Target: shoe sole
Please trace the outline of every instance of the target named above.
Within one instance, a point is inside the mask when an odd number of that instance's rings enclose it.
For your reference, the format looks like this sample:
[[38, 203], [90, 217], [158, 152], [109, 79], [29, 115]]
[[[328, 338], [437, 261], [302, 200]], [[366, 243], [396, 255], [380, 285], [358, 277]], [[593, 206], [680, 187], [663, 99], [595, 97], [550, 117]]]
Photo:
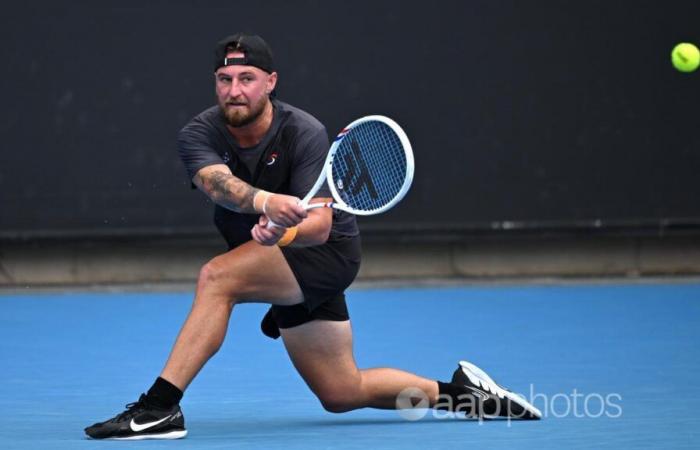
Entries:
[[184, 438], [188, 434], [187, 430], [179, 430], [165, 433], [155, 434], [149, 434], [137, 435], [125, 437], [116, 437], [112, 438], [96, 439], [97, 440], [157, 440], [172, 440]]
[[[532, 405], [524, 399], [516, 394], [504, 389], [499, 385], [487, 374], [481, 369], [473, 364], [466, 361], [460, 361], [459, 364], [463, 371], [469, 371], [474, 376], [482, 381], [486, 384], [491, 384], [500, 388], [508, 399], [522, 407], [532, 415], [537, 420], [541, 419], [542, 416], [541, 411]], [[530, 418], [517, 418], [527, 420]], [[498, 418], [496, 417], [487, 417], [490, 418]]]

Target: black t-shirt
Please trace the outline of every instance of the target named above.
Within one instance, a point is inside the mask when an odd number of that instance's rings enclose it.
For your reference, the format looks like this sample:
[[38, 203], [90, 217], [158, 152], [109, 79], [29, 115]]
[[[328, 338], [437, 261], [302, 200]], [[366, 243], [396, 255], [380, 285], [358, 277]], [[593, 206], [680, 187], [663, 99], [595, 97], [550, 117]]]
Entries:
[[[192, 119], [178, 134], [178, 151], [191, 180], [198, 171], [204, 167], [216, 164], [226, 164], [235, 176], [256, 187], [269, 191], [303, 198], [309, 191], [321, 173], [329, 147], [329, 142], [325, 127], [310, 114], [278, 100], [272, 100], [274, 110], [272, 124], [259, 144], [249, 148], [241, 148], [226, 127], [225, 119], [219, 107], [215, 106], [204, 111]], [[257, 221], [258, 215], [237, 213], [217, 205], [215, 209], [215, 223], [231, 248], [251, 239], [250, 230]], [[342, 239], [360, 234], [354, 216], [334, 209], [330, 241]], [[325, 183], [315, 197], [332, 197]]]

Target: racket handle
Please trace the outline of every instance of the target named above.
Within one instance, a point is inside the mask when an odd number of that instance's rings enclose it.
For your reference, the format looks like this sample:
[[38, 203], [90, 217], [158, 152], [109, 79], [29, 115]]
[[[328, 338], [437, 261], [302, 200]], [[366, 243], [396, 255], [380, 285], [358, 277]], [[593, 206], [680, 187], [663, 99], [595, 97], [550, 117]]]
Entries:
[[327, 207], [331, 208], [336, 204], [333, 202], [327, 202], [323, 203], [315, 203], [304, 206], [306, 210]]
[[281, 228], [286, 228], [274, 222], [270, 219], [268, 217], [268, 223], [266, 226], [267, 229], [270, 229], [274, 227]]

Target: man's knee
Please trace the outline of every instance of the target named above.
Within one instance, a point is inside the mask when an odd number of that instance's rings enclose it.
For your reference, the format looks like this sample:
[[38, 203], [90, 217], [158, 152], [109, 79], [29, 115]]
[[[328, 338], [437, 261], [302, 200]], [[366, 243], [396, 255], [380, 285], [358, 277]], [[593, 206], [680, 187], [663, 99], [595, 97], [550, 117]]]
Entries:
[[352, 399], [344, 397], [327, 397], [319, 398], [324, 409], [329, 412], [334, 413], [341, 413], [348, 412], [352, 410], [357, 409], [356, 402]]
[[[240, 291], [240, 282], [234, 271], [220, 262], [215, 258], [204, 265], [200, 270], [198, 281], [198, 291], [206, 291], [207, 294], [219, 294], [225, 297], [229, 302], [234, 303], [237, 297], [237, 292]], [[211, 298], [211, 295], [206, 296]]]
[[359, 385], [347, 385], [349, 386], [337, 387], [326, 389], [317, 393], [318, 398], [325, 410], [332, 413], [341, 413], [346, 412], [363, 407], [364, 405], [363, 395], [360, 389]]

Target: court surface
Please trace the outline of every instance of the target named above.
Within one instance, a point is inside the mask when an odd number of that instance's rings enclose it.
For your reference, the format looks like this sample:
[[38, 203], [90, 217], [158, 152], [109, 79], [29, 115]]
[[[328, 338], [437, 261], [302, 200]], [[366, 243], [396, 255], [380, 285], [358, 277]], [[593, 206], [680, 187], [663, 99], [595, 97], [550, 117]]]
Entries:
[[448, 381], [459, 359], [467, 359], [488, 371], [498, 382], [531, 398], [547, 417], [537, 422], [447, 420], [429, 410], [423, 419], [412, 423], [392, 411], [363, 410], [337, 415], [325, 412], [293, 369], [280, 342], [265, 338], [259, 331], [259, 321], [266, 309], [262, 304], [236, 307], [225, 345], [193, 382], [182, 403], [190, 436], [181, 441], [101, 442], [84, 439], [83, 427], [116, 414], [148, 388], [160, 370], [191, 303], [192, 293], [79, 293], [0, 295], [0, 448], [80, 449], [110, 448], [228, 449], [232, 448], [339, 449], [474, 448], [522, 449], [537, 448], [697, 448], [700, 431], [695, 411], [700, 399], [700, 282], [675, 283], [474, 286], [406, 289], [356, 289], [349, 291], [349, 306], [354, 326], [356, 356], [360, 367], [393, 366]]

